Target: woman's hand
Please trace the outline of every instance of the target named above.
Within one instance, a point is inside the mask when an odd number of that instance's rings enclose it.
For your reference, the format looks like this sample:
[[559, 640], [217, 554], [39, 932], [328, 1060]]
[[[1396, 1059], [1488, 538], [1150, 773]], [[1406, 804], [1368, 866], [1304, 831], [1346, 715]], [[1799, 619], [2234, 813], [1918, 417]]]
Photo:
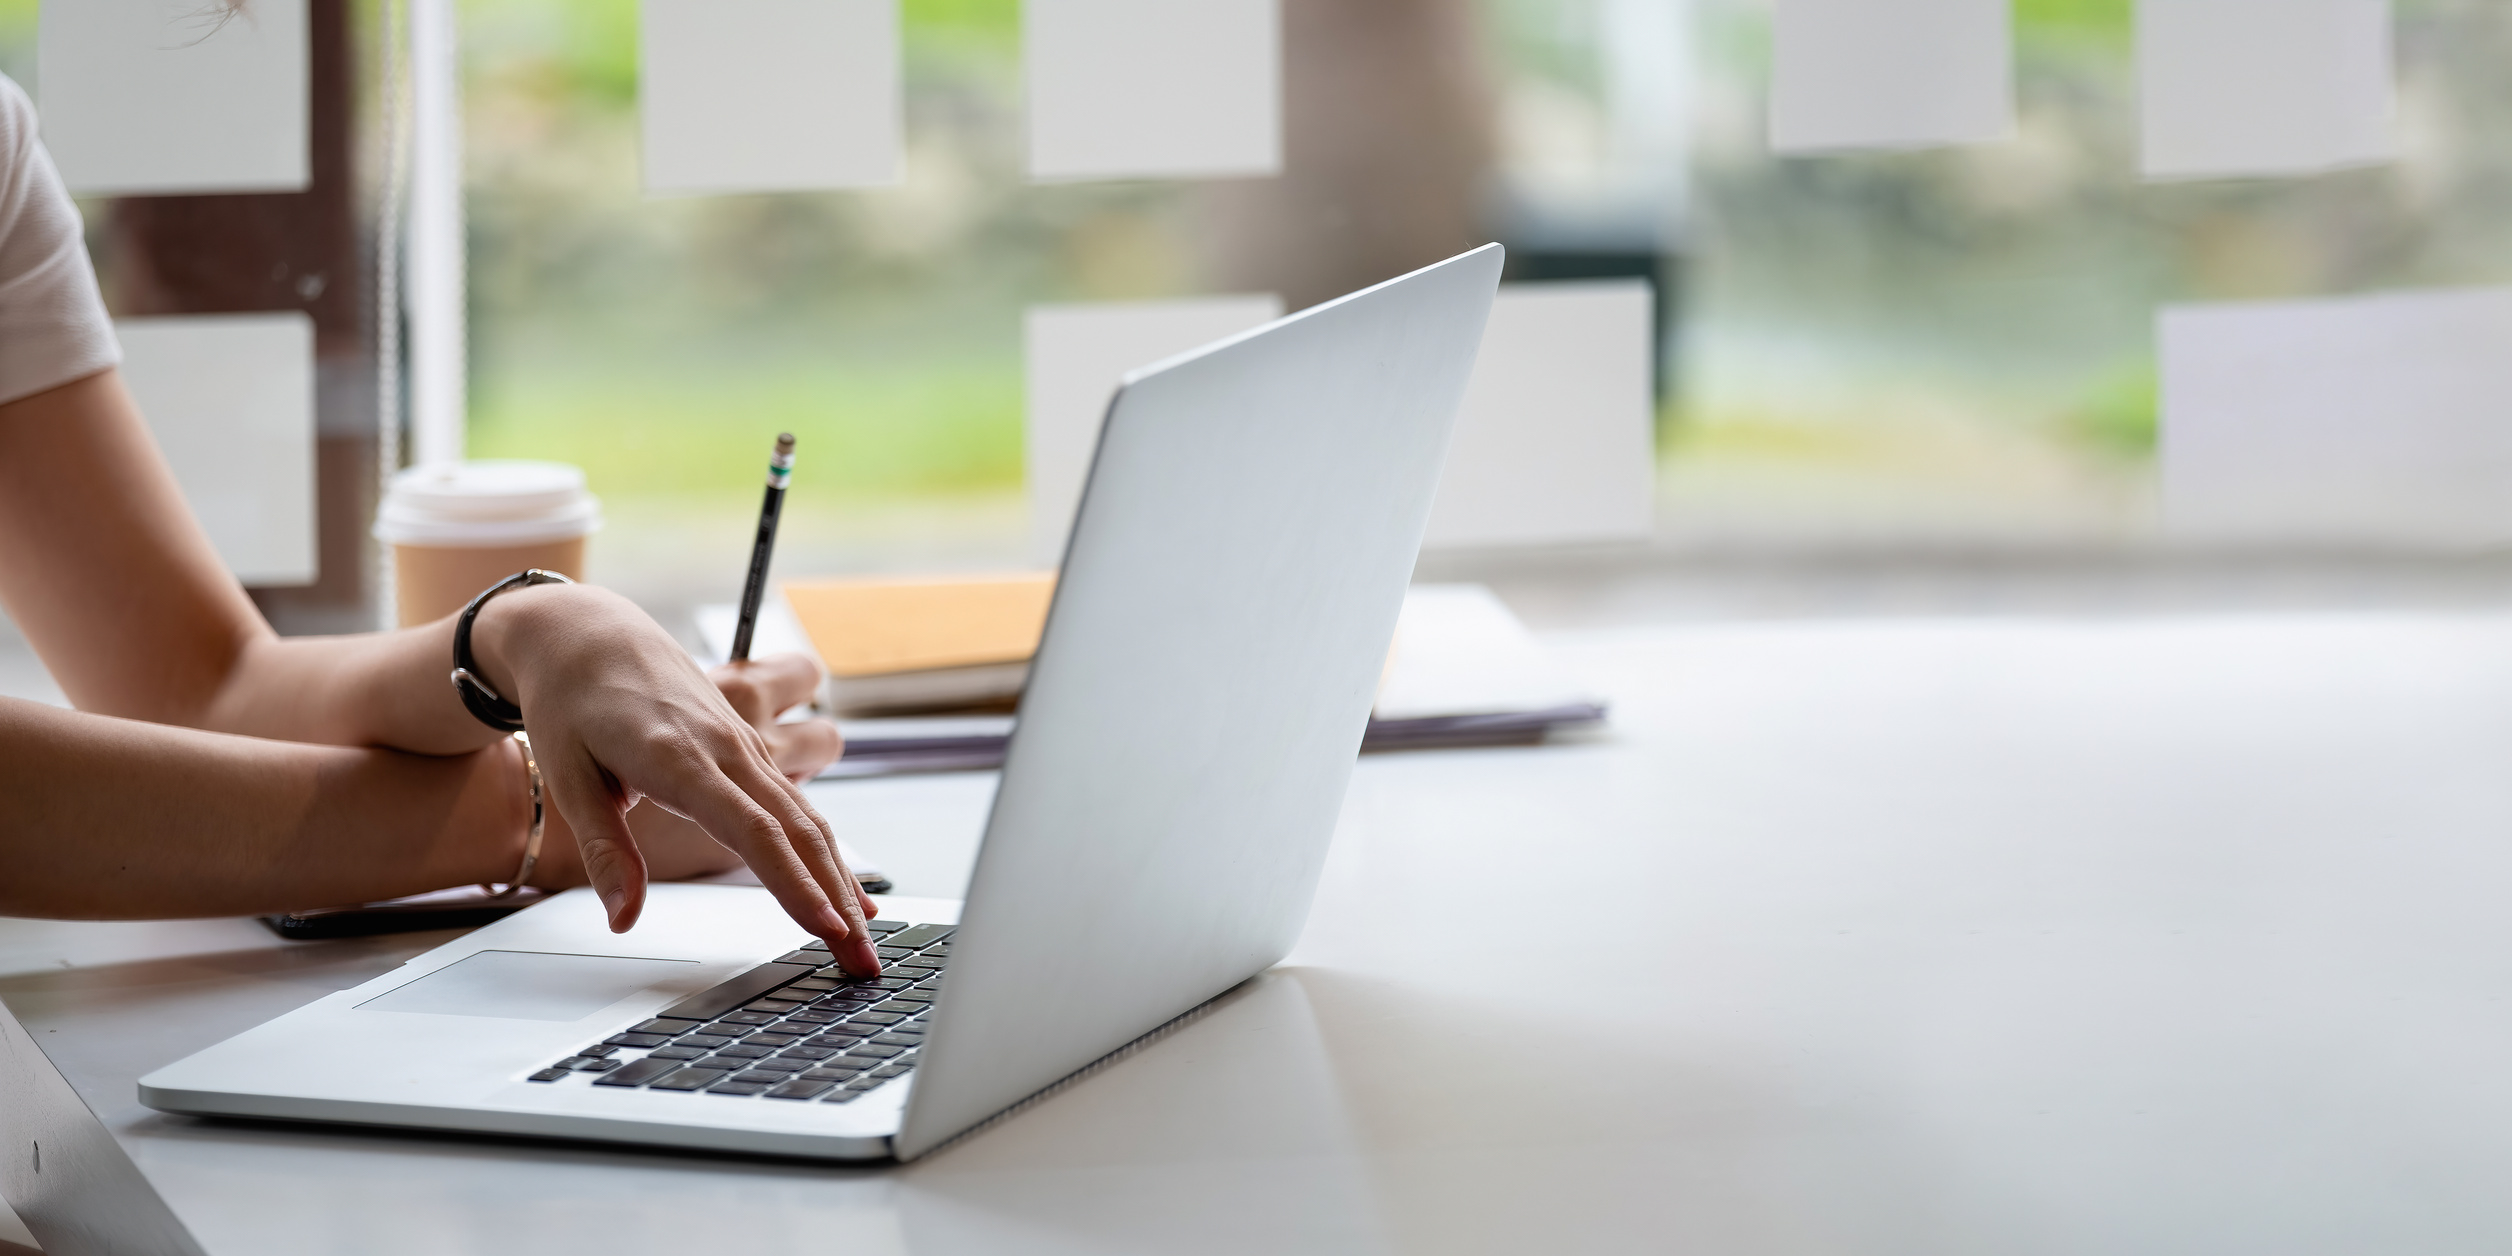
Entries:
[[810, 691], [790, 662], [771, 660], [721, 669], [714, 684], [670, 637], [626, 599], [589, 585], [527, 587], [497, 596], [483, 607], [474, 625], [473, 647], [489, 685], [522, 707], [550, 804], [573, 833], [586, 877], [604, 900], [614, 932], [631, 928], [641, 911], [649, 867], [628, 816], [642, 802], [689, 821], [741, 857], [795, 920], [824, 941], [849, 972], [877, 972], [878, 962], [864, 925], [867, 904], [836, 848], [833, 831], [787, 773], [816, 772], [838, 749], [833, 725], [772, 725], [780, 703], [788, 707]]
[[798, 784], [812, 778], [842, 755], [842, 740], [835, 724], [823, 717], [778, 724], [782, 714], [810, 700], [821, 681], [819, 664], [804, 655], [788, 653], [717, 666], [706, 673], [739, 716], [760, 732], [779, 771]]
[[[834, 723], [818, 717], [779, 725], [777, 717], [806, 700], [819, 684], [819, 666], [805, 655], [787, 654], [713, 668], [706, 674], [736, 711], [765, 737], [778, 768], [799, 785], [839, 758], [843, 746]], [[713, 875], [741, 866], [740, 857], [692, 822], [651, 805], [640, 805], [628, 814], [629, 824], [651, 880], [670, 881]], [[573, 831], [563, 815], [549, 813], [543, 853], [531, 883], [547, 890], [589, 885]], [[873, 902], [865, 901], [866, 915], [876, 914]], [[519, 783], [522, 769], [519, 759], [514, 768]]]

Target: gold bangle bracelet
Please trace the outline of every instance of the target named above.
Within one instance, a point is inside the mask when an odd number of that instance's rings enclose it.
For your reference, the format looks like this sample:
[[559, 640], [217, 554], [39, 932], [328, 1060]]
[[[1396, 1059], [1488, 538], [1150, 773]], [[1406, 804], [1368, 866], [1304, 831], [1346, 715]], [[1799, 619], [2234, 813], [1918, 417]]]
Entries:
[[516, 731], [511, 738], [519, 748], [528, 774], [531, 813], [526, 846], [520, 863], [511, 881], [500, 888], [491, 883], [482, 883], [481, 887], [491, 899], [509, 898], [519, 893], [535, 870], [543, 841], [545, 818], [543, 779], [526, 732]]

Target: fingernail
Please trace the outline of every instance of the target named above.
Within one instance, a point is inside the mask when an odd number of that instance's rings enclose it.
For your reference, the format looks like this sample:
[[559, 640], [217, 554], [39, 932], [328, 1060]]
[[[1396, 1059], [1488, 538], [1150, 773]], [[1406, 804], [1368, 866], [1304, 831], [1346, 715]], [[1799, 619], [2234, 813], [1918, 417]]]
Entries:
[[867, 941], [858, 941], [853, 944], [853, 949], [856, 959], [871, 972], [878, 973], [882, 968], [880, 960], [874, 947]]
[[625, 905], [625, 896], [617, 887], [598, 885], [594, 888], [605, 906], [608, 926], [615, 933], [624, 931], [621, 921]]

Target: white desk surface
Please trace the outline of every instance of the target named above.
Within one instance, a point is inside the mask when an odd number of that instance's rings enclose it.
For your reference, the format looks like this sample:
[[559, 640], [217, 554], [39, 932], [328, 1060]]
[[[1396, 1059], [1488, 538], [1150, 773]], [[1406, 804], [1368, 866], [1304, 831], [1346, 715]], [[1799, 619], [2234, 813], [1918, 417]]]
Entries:
[[[2502, 1253], [2512, 1246], [2512, 618], [2393, 615], [2052, 622], [1908, 621], [1610, 631], [1552, 639], [1616, 704], [1616, 732], [1588, 745], [1375, 757], [1361, 765], [1308, 933], [1283, 969], [1189, 1029], [966, 1144], [901, 1170], [172, 1119], [137, 1107], [130, 1080], [155, 1065], [373, 972], [436, 940], [280, 945], [248, 923], [0, 926], [0, 993], [208, 1253], [1055, 1253], [1614, 1252], [1967, 1254]], [[948, 893], [964, 871], [991, 783], [971, 776], [831, 785], [818, 798], [912, 893]]]

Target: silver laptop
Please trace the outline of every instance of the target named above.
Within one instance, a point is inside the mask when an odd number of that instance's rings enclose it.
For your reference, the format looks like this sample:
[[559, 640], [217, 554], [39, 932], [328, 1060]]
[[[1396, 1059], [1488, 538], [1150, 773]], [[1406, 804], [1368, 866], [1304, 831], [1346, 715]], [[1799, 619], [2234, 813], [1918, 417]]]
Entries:
[[757, 888], [659, 885], [634, 932], [613, 936], [590, 892], [565, 893], [142, 1078], [140, 1100], [168, 1112], [365, 1123], [850, 1159], [918, 1157], [1267, 968], [1285, 955], [1301, 929], [1348, 781], [1503, 260], [1495, 244], [1129, 375], [1110, 408], [966, 902], [883, 899], [883, 978], [850, 980]]

